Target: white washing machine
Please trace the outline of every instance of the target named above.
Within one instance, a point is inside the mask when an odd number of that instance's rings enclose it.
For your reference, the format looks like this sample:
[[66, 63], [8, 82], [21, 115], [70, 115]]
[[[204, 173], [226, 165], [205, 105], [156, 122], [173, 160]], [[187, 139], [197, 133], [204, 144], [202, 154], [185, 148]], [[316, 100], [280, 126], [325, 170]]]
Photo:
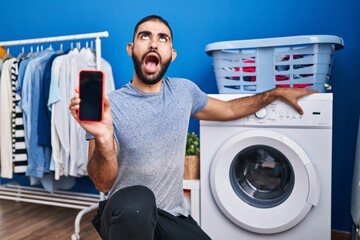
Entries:
[[[201, 226], [213, 240], [251, 240], [256, 239], [275, 240], [331, 240], [331, 196], [332, 136], [332, 93], [317, 93], [300, 99], [299, 103], [304, 111], [304, 115], [300, 115], [291, 107], [282, 101], [278, 100], [251, 116], [238, 120], [225, 122], [207, 121], [200, 121], [201, 164], [200, 215]], [[220, 95], [209, 95], [224, 100], [228, 100], [246, 95]]]

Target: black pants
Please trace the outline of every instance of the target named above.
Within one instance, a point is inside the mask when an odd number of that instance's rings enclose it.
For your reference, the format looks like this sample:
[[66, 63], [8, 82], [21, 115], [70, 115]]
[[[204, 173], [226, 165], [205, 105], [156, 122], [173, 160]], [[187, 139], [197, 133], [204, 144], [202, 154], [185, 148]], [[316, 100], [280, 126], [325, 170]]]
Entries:
[[191, 216], [186, 217], [182, 216], [176, 217], [156, 207], [155, 196], [151, 190], [143, 186], [132, 186], [120, 190], [115, 193], [107, 200], [100, 202], [98, 212], [94, 218], [92, 223], [100, 235], [102, 239], [107, 240], [208, 240], [210, 239]]

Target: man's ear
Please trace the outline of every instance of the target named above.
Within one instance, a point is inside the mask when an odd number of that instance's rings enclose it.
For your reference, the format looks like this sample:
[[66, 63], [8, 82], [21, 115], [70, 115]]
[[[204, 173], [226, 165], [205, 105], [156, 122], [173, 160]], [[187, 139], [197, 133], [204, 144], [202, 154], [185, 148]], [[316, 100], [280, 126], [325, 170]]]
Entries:
[[172, 49], [172, 57], [171, 62], [172, 62], [176, 59], [177, 55], [177, 53], [175, 49]]
[[126, 49], [129, 56], [131, 57], [133, 52], [133, 43], [128, 43]]

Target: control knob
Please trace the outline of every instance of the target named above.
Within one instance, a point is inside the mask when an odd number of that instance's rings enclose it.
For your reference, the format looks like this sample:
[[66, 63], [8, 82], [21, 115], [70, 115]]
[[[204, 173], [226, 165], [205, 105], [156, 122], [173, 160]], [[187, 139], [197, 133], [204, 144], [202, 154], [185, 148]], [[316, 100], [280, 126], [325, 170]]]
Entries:
[[265, 118], [267, 115], [267, 110], [264, 108], [260, 109], [259, 111], [255, 112], [255, 116], [260, 119]]

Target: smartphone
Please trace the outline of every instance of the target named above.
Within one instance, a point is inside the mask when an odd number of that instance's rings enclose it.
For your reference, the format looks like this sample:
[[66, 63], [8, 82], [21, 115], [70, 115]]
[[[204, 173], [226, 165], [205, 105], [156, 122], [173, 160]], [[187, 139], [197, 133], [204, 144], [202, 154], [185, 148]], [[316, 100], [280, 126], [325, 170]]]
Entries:
[[79, 88], [78, 88], [80, 100], [80, 105], [78, 113], [79, 117], [79, 120], [84, 121], [102, 121], [103, 117], [104, 105], [104, 72], [97, 70], [81, 70], [79, 73]]

